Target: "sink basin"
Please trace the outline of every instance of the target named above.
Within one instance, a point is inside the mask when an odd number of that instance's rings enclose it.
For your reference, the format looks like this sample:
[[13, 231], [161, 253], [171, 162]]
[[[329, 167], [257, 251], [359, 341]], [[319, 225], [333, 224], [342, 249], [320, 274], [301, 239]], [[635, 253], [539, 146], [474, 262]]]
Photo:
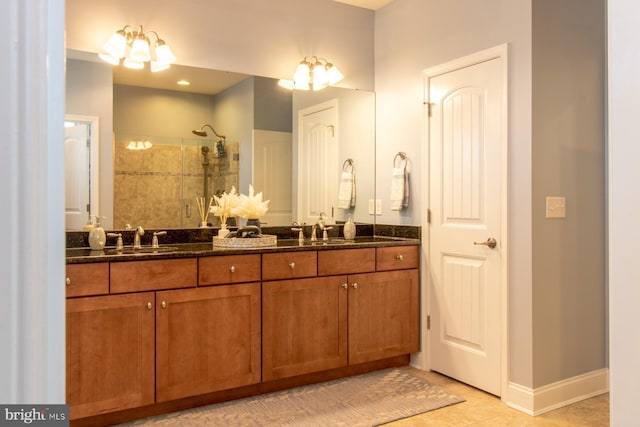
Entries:
[[122, 251], [118, 251], [112, 248], [104, 249], [105, 255], [122, 255], [149, 254], [173, 252], [179, 248], [169, 246], [161, 246], [157, 248], [154, 248], [150, 246], [144, 246], [137, 249], [130, 247], [125, 247]]

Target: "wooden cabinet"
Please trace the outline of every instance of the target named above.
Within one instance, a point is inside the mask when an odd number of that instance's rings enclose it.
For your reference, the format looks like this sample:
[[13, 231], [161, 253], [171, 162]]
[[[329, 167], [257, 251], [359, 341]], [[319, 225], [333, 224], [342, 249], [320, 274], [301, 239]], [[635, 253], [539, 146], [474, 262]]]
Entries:
[[75, 298], [66, 301], [66, 378], [67, 402], [70, 406], [70, 418], [74, 419], [154, 403], [154, 349], [155, 297], [154, 293], [141, 293], [137, 294]]
[[[111, 263], [111, 292], [131, 292], [115, 295], [67, 299], [67, 400], [70, 406], [70, 417], [74, 419], [258, 383], [261, 378], [261, 308], [260, 282], [196, 288], [197, 259], [188, 259]], [[67, 272], [73, 283], [103, 283], [109, 291], [109, 263], [92, 264], [96, 271], [68, 267]], [[219, 261], [235, 261], [240, 270], [240, 277], [255, 277], [255, 272], [248, 275], [242, 272], [248, 264], [259, 272], [259, 256], [247, 264], [237, 263], [246, 259], [224, 258]], [[143, 289], [181, 288], [186, 286], [193, 288], [137, 293], [131, 291]], [[87, 285], [81, 292], [94, 288], [96, 293], [104, 288]], [[200, 277], [207, 277], [206, 268]]]
[[303, 252], [269, 253], [262, 255], [262, 280], [275, 280], [308, 277], [313, 277], [317, 275], [317, 251], [305, 251]]
[[[419, 274], [412, 257], [413, 249], [399, 254], [408, 255], [408, 262], [404, 266], [415, 266], [410, 269], [375, 272], [376, 262], [376, 253], [374, 248], [318, 251], [318, 273], [330, 274], [343, 273], [324, 277], [263, 282], [263, 381], [300, 375], [412, 353], [418, 350], [419, 340]], [[397, 251], [383, 254], [396, 261]], [[373, 271], [369, 273], [354, 274], [362, 271]]]
[[198, 285], [201, 286], [238, 283], [260, 281], [261, 277], [261, 257], [258, 253], [251, 255], [236, 255], [214, 256], [199, 258], [198, 265]]
[[97, 295], [105, 295], [109, 293], [109, 263], [91, 263], [87, 264], [66, 265], [66, 298], [75, 297]]
[[419, 348], [419, 275], [417, 269], [349, 275], [349, 302], [348, 306], [349, 326], [349, 364], [356, 364], [416, 352]]
[[215, 286], [204, 288], [165, 291], [157, 292], [156, 329], [156, 400], [159, 402], [252, 384], [260, 382], [260, 283]]
[[376, 253], [374, 248], [363, 248], [359, 249], [329, 250], [318, 252], [318, 276], [324, 276], [342, 274], [349, 274], [371, 272], [375, 271], [376, 263]]
[[263, 330], [263, 381], [267, 381], [346, 366], [347, 362], [347, 301], [346, 276], [327, 277], [266, 282], [262, 284]]
[[419, 267], [419, 246], [393, 246], [391, 247], [386, 247], [376, 248], [376, 271], [385, 271], [405, 269], [415, 269]]
[[331, 375], [345, 375], [355, 370], [379, 364], [354, 366], [385, 359], [393, 363], [418, 349], [419, 327], [419, 253], [417, 245], [400, 247], [356, 248], [244, 254], [67, 265], [67, 399], [72, 420], [135, 408], [143, 412], [150, 407], [171, 408], [176, 400], [202, 402], [216, 392], [229, 397], [237, 390], [262, 390], [264, 386], [258, 383], [288, 378], [284, 383], [308, 381], [308, 375], [332, 370]]
[[197, 258], [186, 258], [182, 259], [156, 260], [133, 261], [119, 262], [110, 264], [110, 293], [123, 293], [165, 289], [195, 287], [197, 284]]

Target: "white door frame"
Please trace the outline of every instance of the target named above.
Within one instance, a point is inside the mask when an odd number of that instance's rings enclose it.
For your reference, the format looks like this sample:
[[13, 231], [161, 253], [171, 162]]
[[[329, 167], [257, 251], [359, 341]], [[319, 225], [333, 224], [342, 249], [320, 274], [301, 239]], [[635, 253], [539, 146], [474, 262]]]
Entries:
[[[436, 76], [479, 63], [498, 58], [503, 59], [503, 91], [500, 146], [501, 150], [501, 167], [503, 172], [501, 179], [501, 244], [502, 254], [501, 277], [501, 312], [500, 316], [501, 399], [506, 402], [509, 381], [508, 302], [508, 264], [509, 242], [508, 225], [509, 219], [508, 212], [509, 178], [509, 116], [508, 112], [509, 88], [508, 44], [502, 44], [428, 69], [423, 71], [424, 90], [423, 97], [424, 103], [423, 123], [423, 140], [422, 165], [430, 165], [429, 152], [429, 120], [425, 120], [424, 117], [428, 117], [429, 101], [429, 79]], [[430, 237], [427, 224], [429, 204], [429, 172], [423, 174], [422, 183], [422, 206], [421, 210], [423, 220], [421, 254], [422, 267], [421, 272], [421, 352], [415, 355], [412, 360], [413, 365], [422, 369], [430, 370], [429, 352], [425, 347], [428, 342], [427, 316], [430, 311], [428, 292], [432, 284], [430, 279], [431, 275], [428, 258]]]

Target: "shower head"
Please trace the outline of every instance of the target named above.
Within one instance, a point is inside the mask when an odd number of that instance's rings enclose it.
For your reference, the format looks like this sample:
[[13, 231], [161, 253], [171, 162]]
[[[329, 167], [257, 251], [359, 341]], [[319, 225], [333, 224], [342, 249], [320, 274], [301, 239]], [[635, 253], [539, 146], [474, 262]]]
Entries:
[[209, 124], [204, 124], [199, 128], [201, 129], [193, 130], [192, 133], [198, 136], [205, 137], [209, 134], [203, 129], [206, 127], [210, 128], [213, 132], [218, 138], [226, 139], [227, 138], [223, 135], [218, 134], [213, 127]]

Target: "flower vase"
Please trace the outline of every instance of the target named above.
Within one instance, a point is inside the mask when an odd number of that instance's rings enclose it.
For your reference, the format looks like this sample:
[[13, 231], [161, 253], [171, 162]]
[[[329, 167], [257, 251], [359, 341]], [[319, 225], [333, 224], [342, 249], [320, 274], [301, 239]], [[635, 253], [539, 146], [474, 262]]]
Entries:
[[261, 234], [261, 224], [259, 219], [247, 219], [246, 225], [249, 226], [254, 226], [258, 228], [258, 233]]

